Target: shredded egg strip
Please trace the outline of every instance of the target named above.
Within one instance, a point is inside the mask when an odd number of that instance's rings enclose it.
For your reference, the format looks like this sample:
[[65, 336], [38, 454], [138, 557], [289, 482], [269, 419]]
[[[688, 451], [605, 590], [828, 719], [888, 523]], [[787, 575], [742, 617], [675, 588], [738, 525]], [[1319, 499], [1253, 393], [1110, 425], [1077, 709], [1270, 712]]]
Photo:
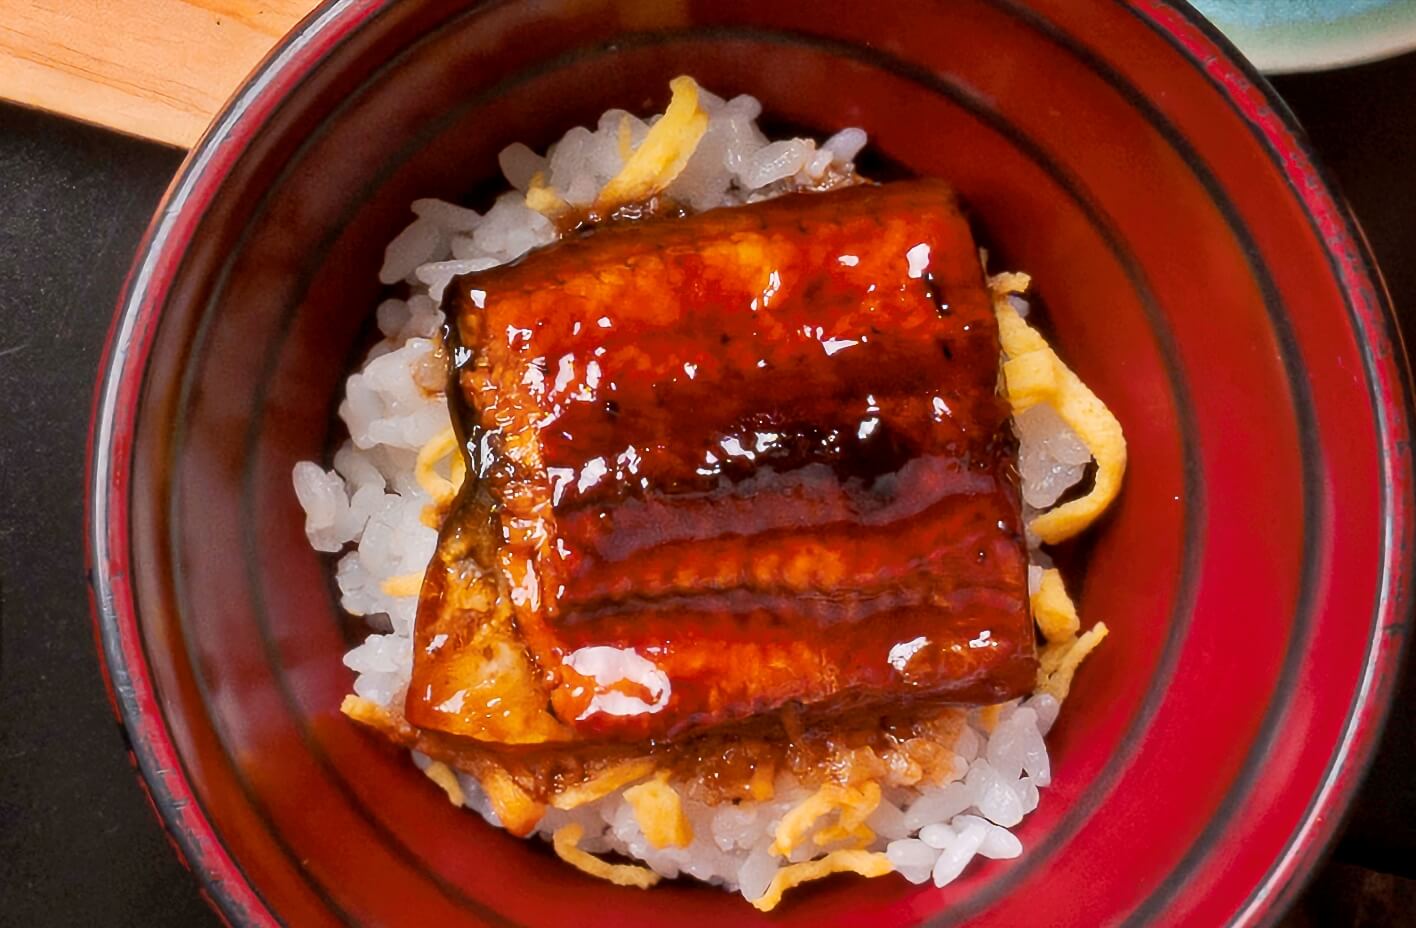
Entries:
[[879, 804], [882, 792], [878, 783], [871, 781], [859, 787], [852, 787], [829, 783], [786, 813], [776, 827], [770, 851], [773, 855], [786, 857], [805, 839], [818, 822], [838, 809], [840, 813], [837, 825], [825, 831], [826, 837], [821, 843], [841, 838], [856, 837], [868, 843], [875, 837], [864, 822]]
[[636, 758], [609, 767], [583, 783], [560, 792], [550, 801], [554, 807], [563, 810], [570, 810], [608, 795], [631, 783], [645, 778], [654, 772], [655, 764], [651, 758]]
[[1080, 621], [1075, 605], [1066, 591], [1060, 571], [1055, 568], [1046, 568], [1043, 573], [1039, 588], [1030, 598], [1033, 616], [1045, 640], [1053, 643], [1071, 640], [1079, 633]]
[[1066, 502], [1035, 517], [1029, 527], [1044, 543], [1057, 543], [1073, 537], [1094, 522], [1118, 495], [1127, 462], [1126, 442], [1119, 422], [1106, 406], [1057, 355], [1038, 332], [1028, 325], [1007, 300], [1009, 294], [1025, 292], [1030, 280], [1026, 274], [1009, 273], [989, 277], [1004, 357], [1003, 370], [1006, 396], [1015, 415], [1041, 402], [1051, 405], [1087, 447], [1097, 464], [1093, 487], [1085, 496]]
[[[708, 128], [709, 116], [700, 103], [698, 84], [689, 76], [679, 76], [670, 81], [671, 99], [664, 113], [651, 128], [637, 148], [631, 148], [629, 120], [621, 121], [617, 142], [625, 165], [601, 190], [593, 205], [593, 211], [603, 217], [623, 205], [645, 201], [667, 188], [683, 170]], [[526, 205], [550, 218], [556, 218], [569, 210], [570, 206], [548, 183], [544, 172], [537, 172], [531, 179], [526, 194]]]
[[652, 780], [626, 789], [622, 795], [632, 809], [637, 823], [647, 839], [653, 847], [661, 849], [667, 847], [685, 847], [692, 843], [694, 834], [692, 826], [684, 812], [681, 799], [678, 793], [668, 782], [668, 772], [662, 772]]
[[772, 911], [780, 902], [783, 894], [789, 889], [808, 881], [822, 878], [838, 872], [853, 872], [866, 877], [876, 877], [892, 872], [894, 868], [885, 853], [854, 849], [835, 851], [819, 859], [790, 865], [777, 870], [764, 894], [750, 903], [762, 912]]
[[[608, 182], [598, 196], [595, 207], [602, 215], [624, 204], [645, 200], [666, 188], [682, 171], [707, 130], [709, 118], [700, 103], [697, 83], [689, 76], [678, 76], [670, 82], [671, 100], [664, 114], [648, 133], [617, 175]], [[620, 138], [625, 139], [623, 127]]]
[[465, 803], [465, 797], [458, 779], [454, 771], [446, 764], [440, 761], [434, 761], [423, 770], [424, 774], [445, 792], [449, 801], [455, 806], [462, 807]]
[[1086, 632], [1068, 641], [1050, 644], [1044, 648], [1040, 657], [1039, 686], [1037, 691], [1050, 694], [1060, 703], [1066, 700], [1076, 671], [1081, 662], [1094, 650], [1110, 632], [1104, 622], [1099, 622]]
[[585, 833], [580, 823], [569, 823], [556, 830], [552, 837], [552, 845], [557, 855], [572, 866], [589, 875], [607, 880], [617, 885], [646, 889], [658, 883], [661, 877], [649, 868], [633, 865], [609, 863], [580, 848], [579, 843]]
[[380, 584], [380, 589], [385, 595], [397, 598], [418, 596], [421, 590], [421, 585], [425, 575], [421, 572], [398, 575], [384, 579]]
[[[457, 439], [453, 428], [450, 426], [427, 442], [419, 449], [415, 464], [415, 477], [420, 487], [438, 504], [449, 502], [456, 494], [465, 478], [466, 470], [462, 456], [457, 453]], [[437, 472], [438, 464], [450, 458], [449, 468], [450, 480]]]
[[554, 218], [569, 210], [569, 204], [552, 188], [547, 183], [544, 171], [537, 171], [532, 175], [525, 196], [526, 206], [550, 218]]

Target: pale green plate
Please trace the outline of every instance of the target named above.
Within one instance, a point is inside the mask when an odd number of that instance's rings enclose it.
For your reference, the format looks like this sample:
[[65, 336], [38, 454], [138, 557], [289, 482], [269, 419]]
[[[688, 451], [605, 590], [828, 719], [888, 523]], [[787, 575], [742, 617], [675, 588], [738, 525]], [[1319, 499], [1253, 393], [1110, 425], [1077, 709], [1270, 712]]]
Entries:
[[1193, 5], [1216, 25], [1260, 70], [1273, 73], [1319, 70], [1369, 61], [1416, 49], [1416, 0], [1192, 0]]

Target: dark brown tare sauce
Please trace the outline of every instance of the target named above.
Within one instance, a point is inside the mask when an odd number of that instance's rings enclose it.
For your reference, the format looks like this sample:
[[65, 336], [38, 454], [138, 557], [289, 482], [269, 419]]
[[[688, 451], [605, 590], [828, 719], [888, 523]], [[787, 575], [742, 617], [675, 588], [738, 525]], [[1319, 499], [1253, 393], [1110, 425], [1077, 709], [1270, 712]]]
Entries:
[[498, 741], [498, 696], [463, 677], [495, 671], [488, 635], [526, 657], [548, 741], [671, 738], [795, 705], [812, 717], [920, 702], [993, 703], [1031, 691], [1037, 669], [1009, 412], [998, 392], [999, 336], [973, 240], [947, 186], [932, 180], [788, 196], [752, 206], [611, 225], [532, 255], [518, 264], [460, 278], [450, 304], [454, 413], [469, 453], [469, 481], [450, 516], [420, 608], [408, 717], [426, 727]]

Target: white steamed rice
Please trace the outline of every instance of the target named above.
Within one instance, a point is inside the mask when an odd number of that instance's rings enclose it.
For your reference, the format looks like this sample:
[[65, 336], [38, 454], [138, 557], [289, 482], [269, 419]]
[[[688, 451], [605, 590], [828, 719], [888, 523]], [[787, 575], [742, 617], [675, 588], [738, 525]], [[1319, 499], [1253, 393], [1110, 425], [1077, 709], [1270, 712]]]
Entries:
[[[435, 549], [438, 533], [421, 519], [431, 499], [413, 476], [418, 450], [450, 426], [444, 395], [426, 388], [442, 383], [429, 358], [444, 317], [438, 306], [448, 282], [458, 274], [495, 267], [555, 239], [552, 222], [526, 206], [522, 194], [534, 173], [543, 171], [550, 186], [571, 205], [587, 205], [620, 167], [618, 127], [627, 116], [636, 146], [653, 124], [614, 109], [603, 115], [594, 131], [577, 126], [542, 156], [519, 144], [505, 149], [499, 162], [511, 187], [485, 214], [437, 200], [414, 201], [415, 220], [388, 245], [379, 277], [384, 284], [406, 283], [408, 297], [385, 300], [376, 310], [381, 339], [348, 382], [339, 413], [350, 435], [336, 453], [331, 471], [307, 460], [294, 466], [293, 480], [313, 548], [340, 553], [336, 574], [344, 609], [366, 618], [374, 632], [345, 655], [357, 695], [387, 708], [400, 704], [412, 672], [412, 635], [417, 596], [389, 596], [383, 582], [424, 571]], [[973, 710], [952, 749], [955, 779], [939, 786], [889, 787], [867, 823], [897, 872], [913, 883], [944, 885], [956, 878], [974, 857], [1013, 858], [1023, 847], [1010, 830], [1035, 808], [1051, 775], [1044, 737], [1058, 715], [1058, 701], [1044, 693], [992, 712]], [[617, 852], [639, 860], [667, 878], [686, 873], [757, 899], [780, 867], [833, 850], [802, 841], [785, 862], [768, 851], [778, 821], [815, 791], [783, 774], [771, 801], [710, 806], [686, 798], [682, 801], [695, 835], [689, 846], [656, 848], [648, 842], [620, 791], [571, 811], [549, 810], [535, 831], [545, 837], [572, 821], [584, 827], [581, 848], [592, 853]], [[726, 101], [699, 91], [711, 118], [707, 134], [667, 194], [695, 210], [751, 202], [819, 183], [831, 172], [849, 173], [867, 138], [860, 129], [844, 129], [819, 146], [809, 139], [768, 140], [755, 124], [761, 104], [746, 95]], [[1016, 418], [1024, 499], [1029, 509], [1047, 508], [1082, 477], [1091, 455], [1051, 407], [1039, 404]], [[466, 804], [499, 825], [475, 779], [459, 774]], [[1035, 589], [1042, 570], [1033, 567], [1029, 579]], [[431, 761], [415, 752], [413, 760], [424, 769]]]

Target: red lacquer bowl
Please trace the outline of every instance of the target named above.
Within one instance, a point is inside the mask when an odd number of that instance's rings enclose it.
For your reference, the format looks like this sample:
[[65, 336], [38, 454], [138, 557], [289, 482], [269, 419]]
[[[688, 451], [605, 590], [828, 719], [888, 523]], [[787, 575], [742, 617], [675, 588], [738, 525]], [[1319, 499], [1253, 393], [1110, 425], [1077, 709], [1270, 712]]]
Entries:
[[[218, 907], [233, 924], [570, 925], [974, 925], [1261, 924], [1275, 919], [1330, 838], [1379, 732], [1411, 603], [1412, 496], [1407, 371], [1389, 307], [1354, 222], [1327, 186], [1291, 117], [1254, 72], [1186, 8], [1159, 0], [907, 0], [876, 4], [797, 0], [382, 2], [327, 4], [280, 45], [189, 156], [144, 240], [109, 340], [92, 432], [89, 539], [94, 601], [113, 693], [142, 773], [176, 843]], [[356, 631], [331, 596], [330, 562], [308, 549], [289, 477], [294, 461], [324, 456], [336, 437], [335, 396], [369, 331], [381, 252], [418, 196], [458, 199], [489, 188], [498, 150], [515, 139], [541, 146], [609, 107], [662, 104], [668, 78], [689, 72], [720, 93], [753, 92], [780, 123], [820, 132], [863, 125], [885, 164], [954, 182], [1001, 266], [1033, 272], [1062, 351], [1125, 423], [1133, 456], [1123, 497], [1079, 558], [1082, 613], [1114, 632], [1085, 668], [1053, 739], [1056, 783], [1020, 831], [1027, 853], [1013, 862], [983, 862], [943, 891], [890, 879], [839, 878], [797, 893], [769, 917], [724, 892], [683, 883], [645, 892], [593, 881], [556, 862], [541, 843], [517, 841], [452, 808], [403, 756], [342, 719], [336, 708], [352, 680], [338, 659]]]

